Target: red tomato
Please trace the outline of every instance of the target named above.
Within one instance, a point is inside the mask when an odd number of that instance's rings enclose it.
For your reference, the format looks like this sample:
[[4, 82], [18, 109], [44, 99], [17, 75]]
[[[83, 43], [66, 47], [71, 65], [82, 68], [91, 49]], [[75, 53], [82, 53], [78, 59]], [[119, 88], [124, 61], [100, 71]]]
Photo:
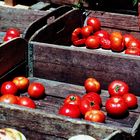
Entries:
[[92, 77], [88, 78], [87, 78], [84, 83], [84, 86], [86, 90], [86, 92], [99, 92], [100, 90], [100, 83], [94, 78], [90, 78]]
[[45, 93], [45, 88], [43, 84], [42, 83], [34, 82], [30, 84], [28, 88], [28, 95], [29, 93], [30, 97], [35, 98], [41, 98]]
[[105, 122], [105, 118], [106, 118], [105, 114], [100, 110], [91, 110], [87, 112], [86, 111], [85, 118], [84, 116], [85, 120], [86, 120], [94, 122], [98, 122], [102, 123]]
[[8, 82], [4, 82], [1, 87], [1, 93], [2, 95], [7, 94], [11, 94], [16, 95], [16, 94], [18, 90], [17, 86], [11, 81], [6, 81]]
[[100, 42], [101, 48], [106, 49], [111, 49], [111, 43], [110, 39], [106, 38], [105, 39], [104, 37], [100, 39]]
[[59, 112], [60, 115], [69, 116], [67, 117], [75, 118], [79, 118], [81, 114], [79, 107], [77, 105], [69, 104], [64, 104], [64, 105], [60, 107]]
[[140, 49], [140, 42], [136, 39], [132, 39], [128, 42], [127, 47], [127, 48], [131, 47], [135, 47]]
[[102, 102], [102, 100], [99, 94], [94, 92], [88, 92], [90, 93], [86, 93], [82, 98], [83, 99], [87, 98], [91, 98], [91, 100], [100, 105], [98, 106], [101, 106]]
[[110, 35], [111, 47], [112, 51], [120, 52], [124, 50], [124, 40], [122, 34], [119, 32], [112, 32]]
[[124, 53], [127, 54], [140, 56], [140, 49], [137, 47], [130, 47], [126, 49]]
[[105, 105], [107, 113], [112, 116], [120, 117], [124, 115], [126, 115], [124, 114], [128, 111], [128, 107], [127, 104], [124, 99], [120, 96], [114, 96], [108, 99], [107, 100]]
[[134, 37], [130, 34], [126, 34], [124, 35], [123, 36], [124, 40], [124, 44], [127, 48], [128, 46], [128, 44], [130, 40], [134, 39]]
[[5, 94], [0, 97], [0, 102], [2, 102], [12, 104], [17, 104], [18, 102], [17, 97], [11, 94]]
[[83, 37], [86, 38], [92, 34], [93, 32], [93, 27], [88, 25], [83, 27], [82, 26], [81, 32]]
[[81, 103], [79, 107], [80, 107], [80, 110], [83, 115], [85, 115], [86, 112], [90, 110], [97, 109], [95, 110], [100, 110], [100, 108], [99, 104], [96, 103], [95, 99], [90, 98], [86, 97], [88, 98], [82, 98]]
[[93, 27], [94, 32], [95, 32], [101, 29], [101, 23], [99, 19], [94, 17], [89, 17], [87, 20], [87, 25], [89, 25]]
[[137, 97], [133, 94], [131, 93], [127, 93], [123, 95], [123, 99], [124, 99], [128, 106], [128, 108], [133, 108], [137, 107], [138, 103]]
[[13, 37], [19, 37], [20, 36], [20, 32], [19, 29], [15, 28], [10, 28], [6, 31], [6, 35], [13, 35]]
[[79, 106], [81, 101], [81, 97], [78, 95], [74, 94], [70, 94], [65, 98], [64, 103], [65, 104], [71, 104], [78, 105]]
[[100, 30], [96, 32], [95, 31], [94, 35], [100, 38], [105, 38], [109, 39], [109, 33], [107, 31], [103, 30]]
[[100, 44], [99, 38], [96, 36], [89, 36], [86, 40], [85, 42], [86, 48], [92, 49], [96, 49], [99, 48]]
[[83, 38], [81, 31], [83, 30], [79, 27], [75, 29], [72, 33], [72, 38], [71, 36], [72, 43], [76, 46], [83, 46], [85, 44], [85, 40], [87, 39]]
[[3, 39], [4, 42], [8, 41], [14, 38], [16, 38], [12, 35], [5, 35]]
[[127, 93], [129, 92], [129, 86], [127, 85], [128, 84], [123, 81], [119, 80], [114, 80], [114, 81], [110, 83], [108, 87], [108, 91], [110, 95], [110, 96], [114, 96], [119, 95], [117, 96], [122, 96]]
[[15, 83], [15, 84], [18, 88], [19, 90], [23, 90], [27, 89], [27, 88], [29, 84], [29, 79], [23, 76], [18, 76], [20, 77], [16, 77], [13, 79], [13, 83]]
[[34, 108], [32, 109], [36, 108], [36, 104], [35, 103], [31, 98], [27, 97], [20, 97], [18, 100], [18, 105], [25, 106], [25, 107]]

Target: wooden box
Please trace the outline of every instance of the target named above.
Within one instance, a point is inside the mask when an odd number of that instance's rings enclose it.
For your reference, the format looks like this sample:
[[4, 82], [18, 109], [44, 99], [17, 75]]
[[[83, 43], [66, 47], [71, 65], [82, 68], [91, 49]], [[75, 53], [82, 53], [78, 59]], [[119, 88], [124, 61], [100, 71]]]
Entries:
[[[30, 38], [28, 50], [29, 52], [29, 70], [30, 74], [36, 77], [40, 76], [47, 79], [60, 81], [75, 84], [82, 85], [85, 78], [93, 76], [97, 78], [101, 83], [103, 89], [107, 89], [109, 83], [114, 80], [117, 79], [123, 80], [129, 84], [131, 88], [131, 91], [135, 93], [136, 95], [140, 95], [139, 81], [140, 77], [139, 68], [140, 70], [140, 57], [136, 56], [127, 55], [122, 53], [117, 53], [106, 50], [100, 49], [96, 50], [86, 49], [86, 47], [78, 47], [72, 46], [71, 39], [71, 34], [73, 30], [77, 27], [82, 26], [86, 20], [87, 16], [86, 18], [79, 10], [74, 9], [73, 11], [65, 14], [57, 19], [51, 24], [44, 27], [39, 30]], [[102, 28], [110, 32], [113, 31], [120, 31], [124, 33], [132, 33], [135, 37], [140, 38], [138, 19], [138, 16], [115, 14], [109, 15], [109, 13], [103, 13], [92, 11], [91, 10], [89, 16], [97, 17], [101, 20]], [[118, 24], [118, 20], [120, 21]]]
[[[57, 6], [50, 4], [47, 0], [43, 2], [43, 1], [39, 0], [41, 1], [34, 0], [28, 1], [16, 1], [15, 5], [11, 6], [12, 5], [8, 5], [10, 1], [11, 0], [6, 0], [8, 1], [0, 1], [0, 42], [1, 44], [4, 35], [7, 29], [11, 27], [17, 28], [21, 31], [21, 35], [25, 30], [32, 22], [45, 15], [51, 12], [57, 8]], [[16, 0], [12, 0], [11, 3], [15, 1]]]
[[4, 81], [5, 80], [11, 79], [12, 78], [18, 75], [26, 75], [26, 70], [27, 72], [26, 67], [27, 63], [26, 58], [27, 55], [26, 55], [28, 43], [23, 39], [21, 38], [14, 38], [16, 39], [12, 39], [12, 40], [7, 42], [0, 45], [0, 59], [1, 57], [0, 62], [0, 83]]

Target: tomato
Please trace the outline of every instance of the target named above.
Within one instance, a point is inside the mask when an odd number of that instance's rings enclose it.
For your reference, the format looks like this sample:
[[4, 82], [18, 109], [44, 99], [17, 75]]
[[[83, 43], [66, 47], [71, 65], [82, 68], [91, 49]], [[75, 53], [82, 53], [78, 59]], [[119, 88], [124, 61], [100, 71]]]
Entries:
[[84, 118], [86, 118], [84, 119], [90, 121], [94, 122], [98, 122], [102, 123], [105, 122], [105, 118], [106, 118], [105, 114], [100, 110], [89, 110], [91, 111], [87, 111]]
[[138, 99], [137, 98], [134, 94], [130, 93], [127, 93], [122, 96], [125, 101], [127, 104], [128, 108], [133, 108], [137, 107], [138, 103]]
[[73, 118], [79, 118], [81, 114], [79, 107], [77, 105], [69, 104], [65, 104], [59, 108], [59, 114], [62, 115], [67, 116]]
[[95, 102], [97, 105], [98, 103], [100, 107], [102, 103], [102, 100], [99, 94], [94, 92], [88, 92], [90, 93], [85, 93], [87, 94], [83, 95], [82, 99], [88, 98], [92, 98], [90, 99]]
[[140, 42], [136, 39], [132, 39], [128, 42], [127, 47], [127, 48], [131, 47], [135, 47], [140, 49]]
[[87, 20], [87, 25], [89, 25], [93, 27], [93, 31], [95, 32], [101, 29], [101, 23], [99, 19], [94, 17], [89, 17]]
[[96, 32], [95, 31], [94, 35], [99, 37], [101, 40], [101, 38], [105, 38], [109, 39], [109, 33], [107, 31], [103, 30], [100, 30]]
[[128, 44], [130, 40], [134, 39], [134, 37], [130, 34], [126, 34], [124, 35], [123, 36], [124, 40], [124, 44], [127, 48], [128, 46]]
[[0, 102], [2, 102], [12, 104], [17, 104], [18, 102], [18, 101], [15, 95], [9, 94], [5, 94], [0, 97]]
[[108, 99], [107, 100], [105, 104], [106, 110], [108, 114], [112, 116], [121, 117], [125, 115], [128, 110], [128, 108], [127, 104], [123, 98], [121, 97], [123, 96], [114, 96]]
[[114, 81], [110, 83], [108, 87], [108, 91], [110, 95], [110, 96], [114, 96], [117, 95], [122, 96], [127, 93], [129, 92], [129, 86], [127, 85], [128, 84], [123, 81], [119, 80], [114, 80]]
[[110, 39], [106, 38], [104, 38], [104, 37], [100, 39], [100, 44], [102, 49], [111, 49], [111, 43]]
[[6, 31], [6, 35], [13, 35], [13, 37], [19, 37], [20, 35], [20, 30], [16, 28], [10, 28]]
[[81, 103], [79, 107], [82, 114], [85, 115], [86, 112], [90, 110], [97, 109], [95, 110], [100, 110], [100, 105], [96, 103], [95, 99], [91, 98], [82, 98]]
[[120, 52], [124, 50], [124, 40], [122, 34], [119, 32], [112, 32], [110, 35], [111, 47], [112, 51]]
[[23, 90], [27, 89], [27, 88], [29, 84], [29, 79], [23, 76], [18, 76], [20, 77], [16, 77], [13, 79], [13, 83], [15, 83], [15, 84], [18, 88], [19, 90]]
[[30, 84], [28, 88], [28, 93], [30, 97], [35, 98], [41, 98], [45, 93], [45, 88], [43, 84], [42, 83], [34, 82]]
[[20, 97], [18, 100], [18, 105], [25, 106], [25, 107], [34, 108], [32, 109], [36, 108], [36, 104], [35, 103], [31, 98], [23, 96], [24, 97]]
[[140, 49], [137, 47], [130, 47], [126, 49], [124, 53], [127, 54], [140, 56]]
[[64, 103], [65, 104], [71, 104], [78, 105], [79, 106], [81, 101], [81, 97], [78, 95], [74, 94], [70, 94], [65, 98]]
[[18, 90], [17, 86], [11, 81], [6, 81], [8, 82], [4, 82], [1, 87], [1, 93], [2, 95], [7, 94], [11, 94], [16, 95]]
[[75, 29], [72, 33], [72, 38], [71, 36], [72, 43], [76, 46], [83, 46], [85, 44], [85, 40], [87, 39], [83, 38], [81, 31], [82, 33], [82, 29], [79, 27]]
[[86, 48], [91, 49], [95, 49], [99, 48], [100, 44], [99, 38], [96, 36], [89, 36], [86, 40], [85, 42]]
[[83, 27], [82, 26], [81, 32], [83, 37], [86, 38], [91, 35], [92, 35], [93, 31], [93, 27], [88, 25]]
[[98, 82], [95, 78], [89, 77], [91, 78], [87, 78], [84, 83], [84, 86], [86, 90], [86, 92], [99, 92], [100, 90], [100, 86], [101, 88], [99, 81]]

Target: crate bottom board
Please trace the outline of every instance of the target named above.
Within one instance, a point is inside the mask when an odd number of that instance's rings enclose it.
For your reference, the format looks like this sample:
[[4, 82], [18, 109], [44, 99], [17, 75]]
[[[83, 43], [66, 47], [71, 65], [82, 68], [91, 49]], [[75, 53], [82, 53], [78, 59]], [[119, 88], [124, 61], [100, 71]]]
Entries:
[[[86, 128], [91, 129], [89, 128], [93, 125], [99, 125], [98, 128], [102, 132], [103, 127], [107, 128], [107, 130], [109, 126], [112, 130], [109, 129], [108, 131], [114, 131], [119, 129], [123, 131], [131, 136], [130, 132], [131, 133], [134, 126], [136, 124], [139, 117], [140, 111], [139, 104], [137, 109], [131, 110], [128, 115], [120, 119], [114, 119], [110, 117], [107, 114], [105, 123], [94, 123], [86, 121], [82, 118], [74, 119], [72, 119], [72, 123], [68, 123], [68, 122], [70, 118], [58, 115], [58, 112], [59, 108], [63, 103], [64, 98], [71, 93], [75, 93], [81, 96], [85, 94], [85, 90], [83, 86], [68, 84], [60, 82], [42, 79], [34, 77], [30, 77], [30, 82], [40, 82], [44, 84], [45, 86], [45, 97], [41, 99], [35, 101], [37, 108], [38, 109], [34, 110], [34, 114], [33, 114], [29, 111], [26, 115], [26, 109], [21, 110], [16, 109], [17, 106], [12, 105], [12, 106], [16, 106], [14, 108], [10, 107], [10, 113], [5, 104], [6, 109], [2, 106], [4, 105], [0, 105], [0, 114], [2, 115], [0, 118], [0, 122], [4, 125], [8, 124], [7, 125], [7, 127], [10, 123], [12, 127], [18, 126], [18, 127], [23, 129], [24, 127], [30, 130], [38, 129], [40, 129], [36, 131], [40, 131], [43, 133], [47, 133], [44, 131], [48, 131], [46, 127], [48, 127], [47, 125], [45, 128], [45, 123], [44, 121], [46, 120], [44, 115], [36, 115], [36, 111], [38, 111], [45, 112], [46, 116], [47, 114], [51, 116], [56, 115], [54, 116], [62, 117], [61, 123], [60, 122], [58, 123], [56, 117], [54, 120], [54, 117], [49, 119], [53, 128], [57, 129], [56, 136], [60, 133], [62, 134], [60, 135], [64, 135], [64, 138], [68, 137], [68, 133], [76, 134], [81, 133], [96, 133], [93, 135], [97, 135], [98, 139], [100, 134], [98, 135], [96, 131], [94, 132], [87, 131], [83, 130]], [[105, 111], [105, 107], [104, 106], [105, 102], [108, 97], [108, 95], [107, 91], [101, 91], [101, 96], [103, 104], [102, 110]], [[72, 130], [75, 125], [73, 122], [80, 122], [81, 127], [79, 129], [79, 125], [77, 126], [76, 124], [76, 130]], [[63, 125], [67, 125], [70, 127], [65, 131], [73, 131], [71, 132], [63, 132]], [[52, 128], [48, 128], [52, 130], [46, 135], [54, 135], [52, 134], [56, 132], [53, 132]], [[23, 93], [21, 93], [21, 96], [27, 95], [27, 92]], [[64, 119], [65, 121], [61, 128], [61, 125], [63, 122]], [[102, 138], [105, 137], [104, 133], [103, 135], [102, 133]], [[83, 125], [84, 123], [85, 127], [83, 128], [82, 124]], [[137, 100], [140, 100], [139, 96]], [[58, 131], [60, 128], [61, 132]], [[17, 107], [21, 108], [23, 107], [19, 107], [19, 106]], [[92, 130], [93, 131], [93, 127]]]

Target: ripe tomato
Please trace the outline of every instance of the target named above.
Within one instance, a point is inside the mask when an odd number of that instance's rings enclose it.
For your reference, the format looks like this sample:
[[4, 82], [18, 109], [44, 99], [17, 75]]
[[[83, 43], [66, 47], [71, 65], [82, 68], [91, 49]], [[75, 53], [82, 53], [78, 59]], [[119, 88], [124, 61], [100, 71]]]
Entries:
[[89, 36], [86, 40], [85, 42], [86, 48], [92, 49], [96, 49], [99, 48], [100, 44], [100, 42], [99, 37], [95, 36], [91, 35], [93, 36]]
[[3, 38], [4, 43], [5, 42], [10, 40], [16, 37], [12, 35], [5, 35]]
[[126, 103], [127, 103], [128, 107], [129, 108], [133, 108], [137, 107], [138, 103], [138, 99], [137, 98], [134, 94], [130, 93], [127, 93], [122, 96]]
[[36, 104], [35, 103], [31, 98], [27, 97], [20, 97], [18, 100], [18, 105], [25, 106], [25, 107], [34, 108], [32, 109], [36, 108]]
[[2, 102], [12, 104], [17, 104], [18, 102], [17, 97], [15, 95], [9, 94], [5, 94], [0, 97], [0, 102]]
[[73, 118], [79, 118], [81, 114], [79, 107], [77, 105], [69, 104], [65, 104], [59, 108], [59, 114], [62, 115], [67, 116]]
[[91, 35], [92, 35], [93, 31], [93, 27], [88, 25], [83, 27], [82, 26], [81, 32], [83, 37], [86, 38]]
[[128, 107], [127, 104], [124, 99], [120, 96], [114, 96], [108, 99], [107, 100], [105, 104], [106, 110], [109, 115], [114, 116], [120, 117], [124, 115], [126, 115], [124, 114], [128, 111]]
[[104, 37], [100, 39], [100, 44], [102, 49], [111, 49], [111, 43], [110, 39], [106, 38], [104, 38]]
[[114, 80], [114, 81], [110, 83], [108, 87], [108, 91], [111, 97], [112, 96], [116, 96], [114, 95], [122, 96], [127, 93], [129, 92], [129, 86], [127, 85], [128, 84], [123, 81], [119, 80]]
[[71, 104], [78, 105], [79, 106], [81, 101], [81, 97], [78, 95], [74, 94], [70, 94], [65, 98], [64, 103], [65, 104]]
[[42, 83], [34, 82], [30, 84], [28, 88], [28, 93], [30, 97], [34, 98], [38, 98], [42, 97], [45, 93], [45, 88], [43, 84]]
[[114, 31], [114, 33], [113, 31], [110, 35], [110, 38], [115, 37], [120, 38], [118, 39], [123, 39], [123, 34], [122, 36], [121, 32]]
[[75, 29], [72, 33], [72, 38], [71, 36], [72, 43], [76, 46], [83, 46], [85, 44], [85, 40], [87, 39], [83, 38], [81, 31], [83, 30], [79, 27]]
[[18, 76], [20, 77], [16, 77], [13, 79], [13, 83], [15, 83], [15, 84], [18, 88], [19, 90], [23, 90], [27, 89], [27, 88], [29, 84], [29, 79], [23, 76]]
[[102, 101], [101, 97], [98, 93], [92, 92], [88, 92], [90, 93], [86, 93], [82, 98], [83, 99], [87, 98], [91, 98], [91, 100], [95, 102], [97, 105], [98, 103], [100, 107], [102, 103]]
[[94, 122], [98, 122], [102, 123], [105, 122], [105, 118], [106, 118], [105, 114], [100, 110], [89, 110], [91, 111], [87, 111], [84, 118], [86, 118], [84, 119], [90, 121]]
[[93, 27], [93, 31], [95, 32], [99, 30], [100, 30], [101, 26], [101, 23], [99, 19], [94, 17], [89, 17], [87, 20], [87, 25], [89, 25]]
[[101, 40], [101, 38], [105, 38], [109, 39], [109, 33], [107, 31], [103, 30], [100, 30], [96, 32], [95, 31], [94, 35], [100, 38]]
[[79, 107], [82, 114], [85, 115], [86, 112], [90, 110], [97, 109], [95, 110], [100, 110], [100, 105], [96, 103], [95, 99], [91, 98], [87, 98], [89, 97], [85, 98], [82, 98], [81, 102]]
[[131, 47], [135, 47], [140, 49], [140, 42], [136, 39], [132, 39], [128, 42], [127, 47], [127, 48]]
[[130, 47], [126, 49], [124, 53], [127, 54], [140, 56], [140, 49], [137, 47]]
[[86, 90], [86, 92], [99, 92], [100, 90], [100, 83], [94, 78], [90, 78], [92, 77], [88, 78], [87, 78], [84, 83], [84, 86]]
[[11, 81], [6, 81], [8, 82], [4, 82], [1, 87], [1, 93], [2, 95], [7, 94], [11, 94], [16, 95], [16, 94], [18, 90], [17, 86]]
[[134, 39], [134, 37], [130, 34], [126, 34], [124, 35], [123, 36], [124, 40], [124, 44], [127, 49], [128, 45], [128, 44], [130, 40]]
[[9, 35], [13, 35], [13, 37], [19, 37], [20, 35], [20, 30], [16, 28], [9, 28], [6, 32], [6, 36]]

